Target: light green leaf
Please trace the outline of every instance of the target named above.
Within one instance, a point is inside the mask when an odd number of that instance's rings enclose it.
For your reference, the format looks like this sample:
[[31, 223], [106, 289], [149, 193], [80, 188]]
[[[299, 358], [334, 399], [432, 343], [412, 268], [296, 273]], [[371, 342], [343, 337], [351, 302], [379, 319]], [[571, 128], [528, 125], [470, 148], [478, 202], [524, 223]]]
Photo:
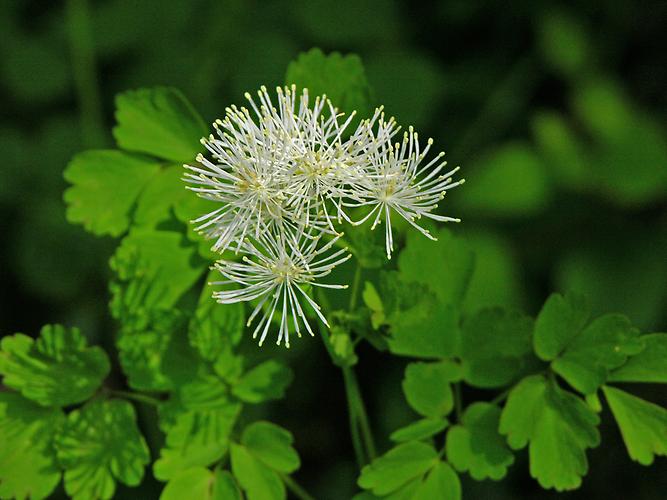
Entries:
[[663, 333], [655, 333], [641, 336], [640, 340], [644, 343], [645, 347], [640, 353], [630, 357], [624, 365], [612, 372], [608, 378], [609, 382], [634, 382], [667, 383], [667, 334]]
[[464, 213], [476, 213], [480, 215], [495, 217], [522, 217], [535, 215], [547, 207], [551, 199], [552, 187], [544, 164], [530, 145], [522, 143], [508, 143], [486, 154], [475, 163], [466, 168], [466, 180], [465, 195], [457, 199]]
[[253, 368], [244, 374], [232, 388], [232, 393], [244, 402], [253, 403], [258, 403], [273, 399], [279, 399], [283, 397], [286, 389], [293, 379], [293, 373], [288, 367], [277, 361], [273, 360], [269, 360]]
[[245, 428], [241, 440], [241, 444], [254, 456], [272, 469], [284, 473], [291, 473], [297, 470], [300, 466], [300, 460], [298, 455], [292, 446], [293, 440], [291, 433], [281, 427], [269, 422], [261, 421], [250, 424]]
[[165, 446], [160, 450], [160, 457], [153, 465], [154, 476], [160, 480], [168, 480], [187, 468], [198, 466], [208, 466], [223, 456], [228, 449], [230, 433], [241, 410], [241, 405], [230, 401], [224, 383], [215, 377], [201, 377], [181, 387], [177, 394], [160, 409], [160, 427], [166, 434]]
[[636, 397], [624, 391], [608, 386], [603, 386], [603, 391], [622, 434], [629, 455], [631, 459], [643, 465], [652, 465], [655, 456], [667, 456], [667, 410], [659, 406]]
[[65, 191], [64, 198], [67, 204], [67, 218], [70, 223], [82, 223], [86, 229], [96, 235], [105, 235], [118, 236], [127, 230], [129, 223], [129, 216], [137, 198], [147, 183], [159, 171], [159, 165], [153, 160], [140, 157], [113, 150], [92, 150], [77, 154], [68, 165], [64, 173], [65, 179], [73, 185]]
[[277, 473], [251, 454], [249, 450], [243, 446], [235, 443], [231, 443], [230, 451], [231, 457], [232, 471], [242, 488], [246, 493], [248, 500], [280, 500], [286, 498], [286, 494], [285, 487], [280, 477]]
[[564, 352], [556, 359], [551, 364], [553, 370], [560, 375], [577, 390], [585, 394], [591, 394], [606, 381], [609, 371], [622, 365], [626, 360], [628, 356], [639, 353], [644, 347], [639, 335], [639, 331], [631, 326], [630, 322], [625, 316], [610, 314], [596, 319], [568, 344]]
[[428, 474], [423, 482], [417, 489], [415, 494], [411, 498], [415, 500], [426, 499], [460, 500], [462, 497], [462, 491], [460, 481], [456, 473], [449, 464], [440, 461]]
[[64, 420], [62, 412], [58, 409], [41, 407], [17, 394], [9, 392], [0, 392], [0, 465], [0, 498], [28, 498], [39, 500], [48, 497], [59, 482], [61, 475], [52, 446], [52, 437]]
[[131, 404], [121, 400], [98, 400], [70, 413], [63, 428], [55, 437], [55, 445], [59, 462], [65, 470], [64, 479], [66, 493], [75, 500], [94, 499], [109, 499], [113, 497], [116, 479], [129, 486], [136, 486], [141, 482], [144, 472], [144, 468], [150, 459], [147, 445], [137, 426], [135, 412]]
[[416, 231], [408, 232], [405, 249], [399, 254], [398, 265], [401, 278], [404, 282], [416, 282], [427, 286], [437, 297], [441, 304], [450, 305], [457, 305], [462, 302], [471, 278], [474, 266], [474, 254], [464, 240], [454, 236], [452, 232], [444, 228], [434, 234], [438, 238], [436, 242], [429, 240]]
[[188, 191], [185, 183], [182, 179], [185, 169], [180, 165], [174, 165], [161, 170], [156, 176], [152, 178], [139, 197], [133, 219], [134, 225], [149, 228], [154, 228], [161, 222], [167, 221], [172, 218], [172, 207], [176, 206], [183, 198], [196, 196], [192, 192]]
[[443, 418], [424, 418], [408, 425], [395, 431], [390, 435], [390, 439], [395, 442], [401, 443], [401, 442], [425, 440], [443, 431], [448, 425], [447, 419]]
[[118, 124], [112, 132], [120, 148], [145, 153], [174, 162], [192, 162], [201, 149], [200, 138], [207, 133], [206, 125], [185, 97], [176, 89], [164, 87], [134, 90], [118, 95], [116, 99], [116, 119]]
[[240, 342], [245, 326], [245, 311], [242, 303], [228, 304], [218, 304], [211, 296], [211, 291], [205, 287], [189, 328], [188, 333], [190, 343], [205, 360], [214, 361], [224, 352], [228, 351]]
[[531, 318], [520, 313], [496, 308], [480, 310], [476, 315], [467, 318], [462, 325], [462, 343], [461, 354], [464, 380], [474, 386], [488, 388], [501, 387], [507, 385], [523, 374], [527, 373], [536, 367], [537, 361], [532, 354], [531, 341], [533, 322]]
[[559, 388], [555, 383], [548, 381], [541, 375], [534, 375], [525, 378], [512, 390], [501, 415], [499, 432], [507, 437], [508, 444], [514, 449], [520, 449], [529, 444], [530, 474], [535, 477], [543, 488], [554, 488], [559, 491], [575, 489], [580, 486], [582, 477], [587, 473], [588, 467], [585, 449], [599, 445], [599, 434], [596, 428], [600, 418], [579, 398]]
[[360, 487], [370, 490], [376, 495], [386, 495], [395, 491], [413, 479], [420, 477], [438, 463], [437, 452], [429, 445], [417, 441], [400, 444], [364, 467], [358, 481]]
[[371, 113], [370, 90], [360, 58], [355, 55], [348, 55], [344, 56], [336, 51], [326, 55], [318, 48], [314, 48], [307, 52], [300, 54], [296, 61], [291, 62], [288, 67], [286, 77], [286, 84], [295, 84], [300, 88], [308, 88], [311, 96], [326, 94], [336, 108], [348, 113], [356, 110], [360, 118], [367, 118]]
[[533, 341], [535, 352], [542, 360], [549, 361], [555, 359], [565, 348], [575, 336], [579, 334], [588, 321], [589, 315], [588, 305], [584, 297], [571, 291], [564, 296], [557, 293], [552, 294], [545, 303], [536, 320]]
[[214, 471], [201, 467], [196, 467], [183, 471], [170, 480], [160, 495], [160, 500], [181, 500], [185, 498], [190, 498], [200, 500], [242, 500], [241, 494], [231, 474], [227, 471], [216, 470]]
[[407, 401], [414, 410], [425, 417], [438, 418], [446, 415], [453, 409], [453, 395], [450, 383], [461, 379], [461, 371], [460, 366], [450, 361], [445, 361], [430, 363], [410, 363], [406, 368], [402, 385]]
[[110, 366], [106, 353], [99, 347], [88, 347], [84, 336], [75, 328], [69, 329], [59, 325], [46, 325], [42, 329], [37, 340], [22, 334], [4, 337], [0, 343], [0, 373], [4, 376], [3, 385], [20, 391], [25, 397], [45, 406], [66, 406], [84, 401], [95, 392], [109, 372]]
[[376, 330], [385, 323], [385, 315], [382, 301], [374, 285], [370, 281], [366, 281], [364, 285], [364, 289], [362, 293], [362, 298], [365, 304], [368, 308], [371, 314], [371, 319], [372, 327]]
[[489, 478], [493, 480], [500, 480], [506, 475], [508, 467], [514, 463], [514, 457], [503, 438], [497, 431], [501, 412], [497, 406], [483, 402], [477, 402], [469, 406], [463, 415], [461, 424], [451, 427], [448, 432], [446, 444], [447, 460], [460, 472], [468, 471], [473, 479], [479, 481]]

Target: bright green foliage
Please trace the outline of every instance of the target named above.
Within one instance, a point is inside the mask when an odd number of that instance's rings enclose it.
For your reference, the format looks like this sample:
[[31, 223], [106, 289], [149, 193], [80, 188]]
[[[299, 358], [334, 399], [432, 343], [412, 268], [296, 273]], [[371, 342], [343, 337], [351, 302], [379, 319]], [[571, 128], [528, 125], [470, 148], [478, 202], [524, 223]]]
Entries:
[[463, 211], [491, 217], [511, 217], [535, 215], [547, 207], [551, 197], [551, 185], [545, 167], [531, 146], [521, 143], [510, 143], [488, 153], [475, 164], [467, 167], [466, 177], [470, 182], [465, 189], [467, 194], [459, 200]]
[[215, 376], [197, 379], [180, 387], [178, 392], [160, 408], [160, 426], [166, 434], [165, 446], [160, 452], [160, 457], [154, 464], [153, 470], [156, 477], [161, 480], [168, 480], [183, 470], [195, 466], [208, 466], [226, 454], [229, 444], [229, 436], [241, 409], [241, 405], [229, 399], [225, 385]]
[[188, 334], [190, 343], [202, 358], [212, 361], [216, 359], [222, 354], [229, 351], [240, 342], [245, 326], [245, 313], [243, 304], [239, 303], [222, 305], [215, 302], [208, 287], [204, 287], [199, 303], [190, 324]]
[[390, 435], [390, 439], [395, 442], [401, 443], [402, 442], [424, 440], [437, 434], [444, 430], [448, 425], [447, 419], [441, 417], [439, 418], [425, 418], [408, 425], [395, 431]]
[[473, 271], [474, 263], [474, 255], [464, 240], [455, 236], [447, 229], [443, 228], [433, 234], [438, 238], [437, 242], [431, 241], [415, 231], [408, 233], [405, 249], [399, 254], [398, 265], [401, 276], [405, 281], [412, 281], [425, 285], [434, 293], [442, 304], [460, 304], [463, 299]]
[[543, 360], [550, 361], [556, 358], [587, 323], [589, 316], [589, 311], [585, 298], [570, 291], [564, 296], [557, 293], [552, 294], [546, 301], [535, 322], [534, 343], [535, 353]]
[[544, 360], [551, 361], [552, 369], [567, 380], [574, 388], [585, 394], [591, 394], [606, 381], [609, 371], [624, 364], [628, 356], [637, 354], [645, 348], [637, 329], [633, 328], [626, 317], [612, 314], [599, 317], [585, 327], [588, 316], [588, 309], [583, 298], [571, 293], [564, 297], [555, 293], [548, 299], [539, 315], [535, 326], [534, 345], [536, 353]]
[[160, 496], [160, 500], [182, 500], [186, 498], [190, 498], [200, 500], [242, 500], [241, 494], [231, 474], [227, 471], [216, 470], [214, 471], [201, 467], [195, 467], [186, 470], [180, 473], [170, 480]]
[[460, 366], [450, 361], [443, 361], [432, 363], [410, 363], [406, 368], [402, 386], [407, 400], [411, 407], [422, 416], [434, 418], [446, 416], [452, 409], [454, 402], [450, 382], [460, 381], [461, 375]]
[[462, 329], [462, 345], [461, 354], [464, 380], [471, 385], [486, 388], [501, 387], [507, 385], [535, 366], [536, 361], [531, 351], [531, 337], [534, 320], [519, 313], [507, 311], [499, 308], [483, 309], [463, 322]]
[[56, 435], [55, 444], [59, 463], [65, 469], [64, 480], [66, 493], [75, 500], [94, 499], [109, 499], [113, 497], [116, 480], [130, 486], [137, 486], [143, 477], [145, 465], [150, 461], [148, 448], [137, 426], [135, 412], [131, 404], [121, 400], [98, 400], [89, 403], [82, 408], [70, 413], [61, 431]]
[[618, 425], [631, 458], [643, 465], [653, 464], [654, 456], [667, 456], [667, 410], [652, 403], [643, 400], [624, 391], [608, 386], [604, 386], [603, 391]]
[[663, 333], [657, 333], [640, 336], [640, 338], [645, 346], [644, 350], [628, 359], [626, 363], [619, 368], [612, 372], [608, 378], [609, 382], [634, 382], [667, 383], [667, 334]]
[[300, 88], [308, 88], [310, 95], [314, 96], [326, 94], [335, 106], [348, 114], [356, 110], [360, 118], [365, 118], [371, 113], [371, 93], [360, 58], [355, 55], [343, 56], [336, 51], [326, 55], [319, 49], [315, 48], [306, 53], [302, 53], [297, 59], [289, 64], [285, 80], [288, 85], [294, 83]]
[[511, 448], [517, 450], [529, 445], [530, 473], [545, 488], [554, 488], [559, 491], [575, 489], [580, 486], [582, 478], [587, 472], [588, 468], [585, 449], [597, 446], [600, 440], [597, 428], [600, 419], [582, 400], [570, 393], [562, 390], [553, 382], [540, 375], [534, 375], [525, 378], [512, 389], [500, 419], [499, 432], [507, 436], [507, 442]]
[[[423, 487], [422, 483], [424, 475], [428, 473], [427, 481], [432, 474], [436, 475], [429, 484], [427, 491], [442, 491], [444, 495], [437, 495], [431, 498], [460, 498], [460, 486], [456, 475], [447, 464], [439, 462], [437, 453], [432, 446], [416, 441], [400, 444], [372, 462], [363, 468], [358, 483], [363, 489], [370, 490], [377, 496], [383, 496], [400, 490], [400, 494], [396, 494], [398, 498], [428, 498], [416, 496], [416, 491]], [[430, 488], [443, 488], [439, 490]]]
[[514, 462], [514, 457], [503, 438], [497, 431], [501, 413], [500, 408], [489, 403], [477, 402], [468, 407], [462, 417], [461, 424], [450, 427], [447, 434], [446, 449], [448, 461], [460, 472], [468, 471], [472, 478], [479, 481], [488, 478], [495, 480], [500, 480], [506, 475], [508, 467]]
[[639, 335], [639, 331], [632, 327], [626, 316], [609, 314], [598, 318], [585, 328], [581, 334], [575, 337], [562, 354], [552, 362], [552, 369], [567, 380], [574, 388], [585, 394], [591, 394], [606, 381], [609, 371], [622, 365], [626, 361], [627, 356], [639, 353], [644, 347]]
[[116, 99], [116, 119], [118, 124], [113, 131], [117, 144], [123, 149], [145, 153], [174, 162], [192, 162], [200, 149], [199, 139], [207, 133], [207, 127], [188, 101], [177, 89], [162, 87], [157, 87], [149, 89], [141, 89], [120, 94]]
[[64, 198], [67, 204], [67, 219], [72, 223], [81, 223], [89, 231], [97, 235], [119, 236], [128, 229], [130, 222], [130, 213], [139, 195], [146, 185], [158, 172], [159, 166], [154, 160], [113, 150], [92, 150], [80, 153], [71, 160], [64, 173], [65, 179], [73, 185], [65, 191]]
[[385, 315], [382, 301], [374, 285], [367, 280], [364, 285], [364, 289], [362, 293], [362, 298], [365, 304], [371, 312], [371, 323], [373, 328], [377, 329], [385, 323]]
[[273, 399], [279, 399], [283, 397], [286, 389], [293, 379], [293, 373], [288, 367], [277, 361], [273, 360], [269, 360], [253, 368], [244, 374], [232, 388], [232, 393], [244, 402], [253, 403], [258, 403]]
[[436, 296], [425, 286], [412, 281], [405, 281], [398, 272], [382, 272], [379, 293], [383, 301], [383, 312], [390, 327], [389, 349], [394, 354], [427, 358], [440, 358], [456, 354], [459, 349], [460, 338], [458, 310], [452, 306], [440, 304]]
[[246, 493], [248, 500], [272, 500], [286, 498], [285, 487], [281, 478], [281, 474], [294, 472], [300, 465], [300, 461], [296, 451], [291, 447], [293, 439], [289, 432], [276, 425], [266, 422], [257, 422], [250, 425], [244, 430], [240, 444], [236, 443], [231, 443], [231, 460], [233, 473], [241, 486]]
[[3, 385], [20, 391], [25, 397], [45, 406], [66, 406], [84, 401], [94, 393], [110, 370], [109, 359], [100, 347], [88, 347], [84, 336], [75, 328], [69, 329], [59, 325], [48, 325], [43, 327], [37, 340], [22, 334], [5, 337], [0, 344], [0, 373], [4, 376]]
[[133, 224], [136, 226], [149, 227], [153, 228], [160, 223], [169, 220], [172, 216], [172, 208], [186, 198], [196, 198], [193, 192], [187, 190], [183, 178], [185, 170], [182, 165], [174, 165], [163, 169], [152, 178], [139, 197], [133, 217]]
[[46, 498], [59, 483], [61, 474], [52, 445], [52, 437], [62, 423], [63, 415], [59, 409], [42, 407], [14, 393], [0, 392], [0, 498], [31, 498], [35, 500]]

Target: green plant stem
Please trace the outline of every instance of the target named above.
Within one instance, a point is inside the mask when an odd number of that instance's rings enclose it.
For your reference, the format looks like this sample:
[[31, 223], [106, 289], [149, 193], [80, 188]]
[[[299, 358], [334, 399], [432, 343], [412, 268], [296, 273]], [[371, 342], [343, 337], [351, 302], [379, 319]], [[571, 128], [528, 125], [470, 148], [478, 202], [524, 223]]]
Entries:
[[460, 382], [454, 383], [454, 395], [455, 413], [457, 421], [460, 422], [462, 415], [462, 403], [461, 390], [461, 386]]
[[[366, 409], [361, 394], [355, 372], [352, 368], [348, 366], [342, 367], [344, 378], [350, 416], [350, 424], [353, 442], [358, 462], [361, 457], [362, 466], [376, 458], [376, 450], [372, 433]], [[356, 451], [359, 447], [363, 452]]]
[[124, 398], [132, 400], [153, 406], [158, 406], [161, 402], [157, 399], [153, 397], [143, 394], [120, 390], [109, 390], [108, 392], [111, 396], [115, 396]]
[[351, 437], [357, 463], [360, 470], [367, 462], [367, 457], [361, 440], [360, 431], [358, 424], [356, 406], [357, 408], [356, 398], [354, 394], [355, 390], [354, 391], [352, 376], [353, 373], [351, 368], [345, 365], [342, 369], [348, 406], [349, 422]]
[[281, 477], [287, 488], [293, 493], [295, 497], [301, 500], [316, 500], [308, 492], [291, 477], [285, 474], [281, 474]]
[[358, 298], [362, 272], [362, 267], [357, 263], [353, 279], [351, 290], [349, 305], [348, 309], [351, 314], [356, 307], [357, 302]]
[[78, 100], [83, 142], [86, 147], [102, 147], [106, 142], [103, 132], [103, 119], [98, 81], [96, 70], [94, 45], [87, 0], [67, 0], [65, 7], [74, 80]]
[[489, 403], [493, 405], [496, 405], [500, 403], [505, 400], [508, 396], [510, 392], [510, 388], [501, 393], [492, 400]]

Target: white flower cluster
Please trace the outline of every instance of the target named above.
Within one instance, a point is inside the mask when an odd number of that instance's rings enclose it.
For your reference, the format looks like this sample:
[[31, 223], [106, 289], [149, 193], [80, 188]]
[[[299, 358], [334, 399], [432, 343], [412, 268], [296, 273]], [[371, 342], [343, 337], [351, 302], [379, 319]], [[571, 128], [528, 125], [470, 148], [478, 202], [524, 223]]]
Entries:
[[[393, 142], [400, 129], [392, 117], [388, 121], [380, 107], [370, 119], [362, 121], [353, 132], [349, 130], [354, 113], [345, 118], [324, 95], [311, 100], [306, 89], [298, 96], [294, 86], [278, 89], [275, 103], [264, 86], [258, 93], [258, 103], [247, 93], [250, 108], [227, 107], [225, 118], [213, 124], [216, 134], [201, 140], [211, 156], [197, 155], [197, 165], [186, 165], [185, 179], [199, 196], [219, 203], [219, 208], [193, 221], [201, 233], [215, 241], [211, 250], [221, 253], [228, 249], [242, 254], [242, 261], [220, 260], [214, 266], [225, 279], [214, 284], [235, 285], [213, 294], [220, 303], [256, 301], [247, 325], [262, 313], [253, 335], [263, 344], [276, 313], [280, 325], [277, 342], [289, 346], [290, 326], [300, 337], [302, 328], [314, 335], [304, 310], [307, 306], [328, 326], [319, 306], [309, 294], [310, 287], [344, 288], [348, 285], [325, 284], [318, 281], [351, 256], [338, 240], [343, 235], [336, 230], [344, 220], [356, 226], [372, 219], [372, 229], [385, 220], [386, 255], [389, 259], [394, 248], [390, 217], [395, 213], [429, 238], [435, 239], [416, 222], [422, 217], [440, 221], [459, 221], [433, 213], [446, 191], [465, 181], [452, 179], [458, 168], [446, 172], [443, 152], [426, 162], [432, 139], [422, 150], [416, 132], [410, 127], [399, 142]], [[352, 212], [364, 214], [353, 221]]]

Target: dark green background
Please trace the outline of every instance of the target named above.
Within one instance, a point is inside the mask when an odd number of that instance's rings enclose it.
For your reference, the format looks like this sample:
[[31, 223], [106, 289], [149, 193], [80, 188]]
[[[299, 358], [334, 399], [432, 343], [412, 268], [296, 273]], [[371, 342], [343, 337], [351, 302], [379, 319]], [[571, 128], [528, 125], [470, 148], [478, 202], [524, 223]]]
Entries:
[[[124, 1], [0, 1], [0, 336], [20, 331], [34, 335], [48, 321], [80, 326], [92, 340], [110, 347], [114, 326], [107, 313], [108, 259], [115, 245], [111, 238], [97, 239], [65, 221], [62, 172], [72, 154], [85, 148], [112, 147], [113, 96], [127, 89], [157, 85], [178, 86], [208, 121], [219, 117], [227, 104], [241, 102], [244, 91], [283, 83], [287, 63], [312, 46], [361, 55], [376, 100], [405, 125], [411, 124], [447, 151], [450, 164], [461, 165], [468, 183], [445, 199], [446, 212], [465, 220], [452, 230], [470, 240], [479, 261], [471, 292], [474, 305], [503, 304], [535, 313], [550, 291], [573, 288], [588, 294], [595, 312], [625, 312], [644, 332], [667, 330], [667, 2], [598, 1], [561, 4], [554, 2], [395, 2], [376, 0], [298, 1]], [[272, 419], [293, 431], [304, 464], [297, 477], [317, 498], [338, 499], [351, 496], [355, 473], [342, 382], [319, 340], [304, 339], [288, 354], [297, 377], [285, 400], [267, 409]], [[464, 498], [666, 498], [667, 464], [663, 457], [648, 469], [629, 461], [613, 419], [603, 417], [602, 446], [589, 454], [591, 469], [580, 491], [560, 495], [544, 491], [529, 477], [524, 451], [504, 482], [475, 484], [464, 475]], [[399, 388], [404, 361], [362, 348], [359, 369], [375, 432], [384, 437], [411, 418]], [[118, 498], [153, 498], [158, 490], [148, 472], [143, 491], [119, 489]], [[667, 395], [649, 386], [634, 391], [654, 402], [667, 406]], [[153, 428], [151, 415], [143, 415], [142, 427]], [[487, 397], [472, 392], [463, 398]]]

